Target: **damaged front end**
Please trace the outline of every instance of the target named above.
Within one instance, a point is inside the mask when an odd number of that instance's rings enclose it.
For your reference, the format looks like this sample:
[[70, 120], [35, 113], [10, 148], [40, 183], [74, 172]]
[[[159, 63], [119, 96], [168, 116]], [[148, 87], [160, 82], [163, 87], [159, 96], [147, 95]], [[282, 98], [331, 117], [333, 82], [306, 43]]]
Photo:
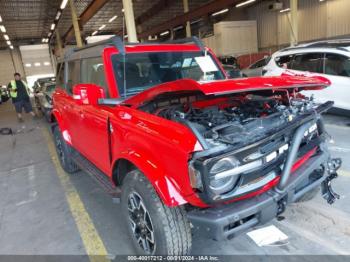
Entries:
[[[224, 96], [204, 95], [197, 92], [182, 93], [160, 96], [139, 108], [145, 111], [182, 124], [191, 129], [196, 136], [200, 144], [199, 150], [193, 153], [189, 166], [189, 173], [192, 186], [202, 201], [209, 205], [230, 202], [249, 198], [273, 189], [279, 194], [283, 194], [290, 189], [291, 181], [298, 180], [294, 184], [294, 201], [303, 194], [310, 185], [318, 186], [322, 183], [324, 194], [330, 203], [338, 196], [331, 190], [330, 181], [335, 177], [334, 164], [329, 166], [329, 162], [336, 163], [331, 160], [325, 143], [327, 135], [323, 125], [321, 115], [333, 106], [333, 101], [318, 105], [311, 99], [305, 98], [292, 90], [268, 90], [222, 95]], [[305, 176], [299, 177], [295, 172], [309, 165], [315, 158], [317, 163], [312, 165], [312, 169], [308, 169]], [[323, 184], [325, 176], [330, 177]]]

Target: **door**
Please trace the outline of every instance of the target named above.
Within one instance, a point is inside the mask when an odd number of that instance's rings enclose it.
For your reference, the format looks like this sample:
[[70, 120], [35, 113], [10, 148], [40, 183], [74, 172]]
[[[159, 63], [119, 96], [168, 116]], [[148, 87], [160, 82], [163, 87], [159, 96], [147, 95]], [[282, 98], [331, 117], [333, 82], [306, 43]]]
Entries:
[[[109, 141], [108, 121], [110, 112], [104, 110], [102, 106], [94, 105], [80, 105], [77, 110], [78, 114], [78, 121], [75, 125], [77, 128], [74, 133], [78, 136], [77, 140], [79, 151], [88, 159], [106, 174], [108, 174], [110, 170]], [[104, 71], [104, 67], [101, 57], [96, 58], [90, 58], [82, 59], [81, 64], [81, 74], [80, 83], [93, 84], [106, 88]], [[109, 93], [105, 92], [107, 97]]]
[[331, 53], [327, 53], [325, 56], [325, 63], [324, 67], [325, 69], [324, 73], [325, 73], [324, 77], [328, 78], [331, 82], [331, 86], [326, 89], [322, 91], [322, 96], [320, 96], [320, 100], [331, 100], [335, 102], [335, 107], [350, 110], [350, 58], [339, 54]]

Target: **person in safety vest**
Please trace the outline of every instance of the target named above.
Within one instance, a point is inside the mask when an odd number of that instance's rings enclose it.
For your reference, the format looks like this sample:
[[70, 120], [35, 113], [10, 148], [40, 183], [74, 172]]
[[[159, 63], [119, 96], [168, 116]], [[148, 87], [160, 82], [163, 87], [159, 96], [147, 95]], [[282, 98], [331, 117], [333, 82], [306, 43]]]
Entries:
[[8, 89], [10, 94], [11, 99], [17, 113], [18, 121], [23, 123], [22, 112], [23, 107], [26, 113], [30, 113], [33, 117], [37, 117], [36, 116], [33, 111], [29, 96], [29, 90], [27, 84], [27, 83], [22, 80], [21, 81], [21, 76], [19, 73], [15, 73], [14, 76], [15, 79], [11, 81], [8, 85]]

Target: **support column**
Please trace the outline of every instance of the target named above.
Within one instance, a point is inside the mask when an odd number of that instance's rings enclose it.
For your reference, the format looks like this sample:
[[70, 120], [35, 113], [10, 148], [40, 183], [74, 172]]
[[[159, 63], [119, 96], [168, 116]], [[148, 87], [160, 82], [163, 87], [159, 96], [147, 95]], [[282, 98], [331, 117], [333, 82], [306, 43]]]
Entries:
[[62, 43], [60, 35], [58, 31], [58, 29], [55, 30], [56, 35], [56, 39], [58, 51], [58, 56], [60, 56], [61, 57], [63, 53], [63, 50]]
[[[190, 21], [187, 21], [186, 24], [186, 37], [191, 37], [191, 32]], [[187, 13], [189, 10], [188, 0], [183, 0], [184, 12], [185, 13]]]
[[135, 22], [133, 9], [132, 0], [123, 0], [123, 4], [125, 20], [126, 24], [127, 33], [129, 42], [138, 42], [137, 40], [137, 36]]
[[[80, 29], [78, 18], [76, 12], [76, 11], [73, 0], [69, 0], [71, 12], [73, 27], [74, 29], [77, 46], [77, 47], [81, 47], [83, 46]], [[57, 33], [57, 30], [56, 31]]]
[[293, 46], [297, 45], [298, 43], [298, 12], [297, 1], [299, 0], [290, 0], [290, 45]]

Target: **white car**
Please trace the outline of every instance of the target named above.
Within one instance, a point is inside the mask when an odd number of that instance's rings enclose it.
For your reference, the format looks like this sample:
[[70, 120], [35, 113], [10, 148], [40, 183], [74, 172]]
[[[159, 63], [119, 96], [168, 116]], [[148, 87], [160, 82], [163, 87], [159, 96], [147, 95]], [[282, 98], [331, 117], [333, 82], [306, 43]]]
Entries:
[[321, 76], [325, 77], [331, 81], [331, 86], [321, 91], [303, 91], [304, 95], [311, 96], [312, 94], [317, 102], [325, 102], [330, 100], [335, 102], [334, 108], [350, 111], [350, 39], [348, 40], [343, 40], [325, 41], [312, 43], [284, 49], [273, 54], [268, 64], [263, 68], [263, 76], [279, 76], [285, 73], [290, 74], [313, 76]]

